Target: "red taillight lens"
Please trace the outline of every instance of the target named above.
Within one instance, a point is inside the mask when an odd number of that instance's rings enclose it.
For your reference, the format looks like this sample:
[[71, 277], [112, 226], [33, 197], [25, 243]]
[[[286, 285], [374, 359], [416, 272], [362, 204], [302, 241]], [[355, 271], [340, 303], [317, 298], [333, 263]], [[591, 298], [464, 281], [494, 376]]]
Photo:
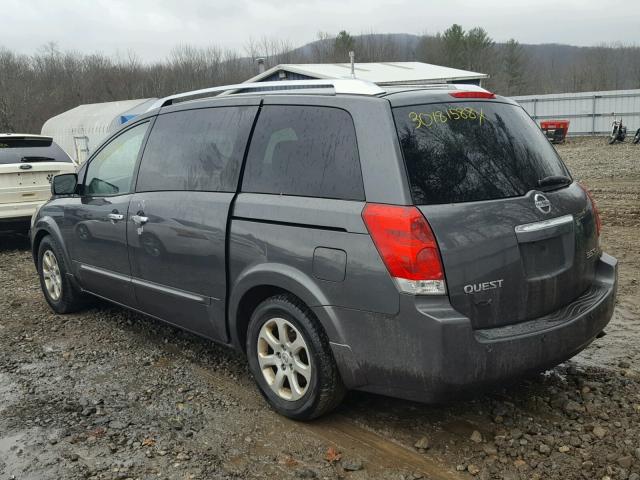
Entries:
[[597, 207], [594, 199], [592, 195], [585, 185], [579, 184], [588, 197], [591, 203], [595, 218], [596, 226], [596, 231], [599, 238], [601, 231], [601, 218]]
[[416, 207], [375, 204], [367, 204], [362, 213], [366, 226], [388, 270], [402, 291], [418, 294], [442, 294], [446, 293], [443, 268], [437, 243], [430, 227], [426, 219]]
[[449, 95], [456, 98], [476, 98], [491, 99], [495, 98], [495, 94], [490, 92], [474, 91], [461, 91], [457, 92], [453, 92]]

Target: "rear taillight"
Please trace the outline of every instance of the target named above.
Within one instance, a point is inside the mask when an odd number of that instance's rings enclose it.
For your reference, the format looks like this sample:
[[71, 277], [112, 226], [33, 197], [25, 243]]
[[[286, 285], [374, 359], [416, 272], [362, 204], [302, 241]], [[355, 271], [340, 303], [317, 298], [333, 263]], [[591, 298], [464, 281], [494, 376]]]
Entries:
[[446, 287], [443, 268], [437, 243], [432, 231], [426, 219], [416, 207], [378, 204], [367, 204], [362, 213], [363, 219], [376, 247], [380, 254], [385, 265], [401, 291], [407, 293], [425, 295], [440, 295], [446, 293]]
[[601, 232], [601, 220], [599, 212], [594, 199], [592, 195], [585, 185], [579, 184], [588, 197], [591, 204], [595, 219], [597, 236], [599, 237]]
[[484, 91], [461, 91], [457, 92], [453, 92], [449, 95], [455, 98], [474, 98], [491, 99], [495, 98], [495, 94], [490, 92]]

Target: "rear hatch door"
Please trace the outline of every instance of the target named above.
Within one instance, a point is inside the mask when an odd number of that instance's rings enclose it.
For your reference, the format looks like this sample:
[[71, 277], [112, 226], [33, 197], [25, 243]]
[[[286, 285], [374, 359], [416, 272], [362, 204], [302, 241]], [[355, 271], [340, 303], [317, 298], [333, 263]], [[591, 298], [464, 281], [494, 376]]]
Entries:
[[574, 182], [556, 152], [527, 114], [517, 105], [498, 100], [454, 100], [444, 102], [395, 107], [394, 114], [414, 201], [430, 223], [440, 247], [450, 301], [455, 308], [470, 318], [475, 328], [491, 328], [525, 321], [545, 315], [572, 301], [587, 289], [593, 281], [599, 249], [595, 218], [590, 201], [582, 188]]
[[13, 135], [9, 137], [0, 136], [0, 204], [46, 200], [50, 197], [50, 182], [54, 175], [64, 172], [72, 172], [76, 169], [68, 155], [48, 137], [25, 137]]

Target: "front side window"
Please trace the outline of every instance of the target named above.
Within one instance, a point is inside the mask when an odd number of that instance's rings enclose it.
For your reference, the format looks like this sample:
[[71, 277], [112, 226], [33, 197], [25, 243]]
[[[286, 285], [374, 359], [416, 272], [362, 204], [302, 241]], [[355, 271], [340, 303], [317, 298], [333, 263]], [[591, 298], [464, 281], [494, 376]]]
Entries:
[[183, 111], [164, 114], [158, 117], [150, 134], [142, 159], [136, 187], [136, 191], [219, 191], [228, 192], [236, 190], [242, 160], [251, 127], [258, 107], [218, 107]]
[[88, 167], [84, 187], [84, 194], [96, 196], [125, 194], [131, 192], [132, 181], [138, 154], [148, 127], [148, 122], [136, 126], [128, 130], [114, 139], [101, 150], [91, 161]]
[[308, 106], [282, 106], [273, 105], [264, 107], [258, 119], [249, 151], [242, 187], [243, 192], [265, 193], [351, 200], [364, 200], [364, 191], [358, 153], [355, 130], [352, 118], [346, 111], [336, 108]]

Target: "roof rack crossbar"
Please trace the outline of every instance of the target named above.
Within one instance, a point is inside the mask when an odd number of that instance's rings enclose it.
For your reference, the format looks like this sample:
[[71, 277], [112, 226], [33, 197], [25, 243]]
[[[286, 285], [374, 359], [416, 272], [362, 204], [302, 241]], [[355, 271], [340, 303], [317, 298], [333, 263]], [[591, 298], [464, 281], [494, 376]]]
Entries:
[[[164, 107], [172, 104], [174, 100], [183, 99], [187, 99], [191, 97], [220, 95], [224, 93], [231, 94], [238, 91], [245, 93], [249, 90], [259, 91], [263, 89], [275, 88], [279, 94], [291, 87], [293, 90], [304, 89], [313, 89], [317, 92], [320, 89], [326, 89], [332, 94], [346, 93], [345, 94], [367, 95], [371, 96], [385, 93], [385, 90], [373, 83], [362, 80], [354, 79], [322, 79], [320, 80], [300, 80], [245, 83], [213, 87], [176, 94], [159, 99], [150, 106], [149, 111], [155, 109]], [[260, 92], [261, 93], [275, 93], [270, 91]]]

